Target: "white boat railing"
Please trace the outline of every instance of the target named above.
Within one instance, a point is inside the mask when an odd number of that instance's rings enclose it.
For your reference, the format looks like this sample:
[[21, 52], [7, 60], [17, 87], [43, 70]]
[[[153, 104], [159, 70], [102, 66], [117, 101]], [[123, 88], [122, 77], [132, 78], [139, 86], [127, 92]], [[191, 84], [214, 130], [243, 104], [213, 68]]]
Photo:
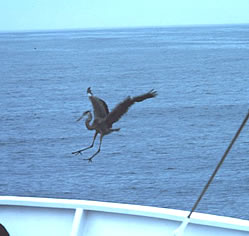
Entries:
[[[11, 236], [34, 236], [48, 235], [55, 236], [107, 236], [116, 235], [123, 236], [127, 235], [132, 236], [164, 236], [170, 236], [181, 224], [184, 219], [188, 216], [189, 212], [180, 210], [125, 204], [100, 202], [94, 201], [57, 199], [42, 198], [22, 197], [2, 196], [0, 199], [0, 223], [6, 227]], [[183, 236], [213, 236], [217, 235], [232, 236], [242, 236], [249, 235], [249, 221], [240, 219], [213, 215], [194, 212], [184, 232]]]

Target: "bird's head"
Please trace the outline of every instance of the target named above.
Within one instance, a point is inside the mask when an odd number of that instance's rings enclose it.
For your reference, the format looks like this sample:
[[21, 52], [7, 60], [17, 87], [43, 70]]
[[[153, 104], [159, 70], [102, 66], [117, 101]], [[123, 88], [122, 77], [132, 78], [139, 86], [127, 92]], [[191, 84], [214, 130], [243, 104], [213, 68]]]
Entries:
[[77, 120], [78, 121], [79, 121], [85, 116], [91, 116], [91, 114], [90, 110], [88, 110], [84, 112], [83, 113]]
[[84, 116], [91, 114], [91, 112], [92, 111], [88, 110], [84, 112], [83, 115]]

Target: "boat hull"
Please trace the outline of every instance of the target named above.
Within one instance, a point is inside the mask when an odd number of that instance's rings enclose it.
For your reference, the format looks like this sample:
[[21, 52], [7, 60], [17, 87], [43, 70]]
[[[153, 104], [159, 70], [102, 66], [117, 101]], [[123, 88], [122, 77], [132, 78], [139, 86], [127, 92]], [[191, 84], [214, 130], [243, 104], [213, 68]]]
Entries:
[[[42, 236], [46, 235], [57, 236], [77, 236], [81, 235], [90, 236], [109, 236], [114, 235], [125, 236], [136, 236], [140, 235], [145, 236], [149, 235], [158, 236], [173, 235], [173, 231], [178, 228], [187, 216], [189, 212], [185, 211], [161, 208], [134, 205], [91, 201], [41, 198], [1, 196], [0, 199], [0, 223], [4, 225], [10, 235], [27, 236], [31, 235]], [[202, 235], [203, 236], [217, 235], [222, 236], [240, 236], [249, 235], [249, 221], [233, 218], [200, 213], [193, 213], [183, 235], [188, 236]]]

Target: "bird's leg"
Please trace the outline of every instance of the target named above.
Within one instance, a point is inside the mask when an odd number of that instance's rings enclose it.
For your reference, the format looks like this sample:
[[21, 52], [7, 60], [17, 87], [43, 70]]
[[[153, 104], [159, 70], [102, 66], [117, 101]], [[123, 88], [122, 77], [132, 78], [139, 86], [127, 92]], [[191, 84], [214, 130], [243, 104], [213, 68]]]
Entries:
[[76, 154], [77, 155], [82, 153], [80, 152], [82, 152], [93, 147], [94, 145], [95, 140], [97, 136], [98, 132], [96, 131], [93, 138], [92, 144], [90, 146], [83, 149], [77, 150], [79, 151], [72, 152], [72, 154]]
[[89, 158], [83, 160], [89, 160], [87, 161], [92, 162], [92, 159], [100, 152], [101, 148], [102, 140], [103, 136], [101, 133], [100, 140], [99, 147], [97, 151], [98, 152], [96, 152]]

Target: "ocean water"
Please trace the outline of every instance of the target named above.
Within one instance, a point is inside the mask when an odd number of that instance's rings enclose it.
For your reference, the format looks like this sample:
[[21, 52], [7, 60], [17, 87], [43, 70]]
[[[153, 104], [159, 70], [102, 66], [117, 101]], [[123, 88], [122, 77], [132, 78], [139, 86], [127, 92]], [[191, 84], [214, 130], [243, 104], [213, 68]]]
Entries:
[[[0, 155], [1, 159], [0, 172], [0, 195], [8, 195], [81, 199], [127, 203], [190, 210], [195, 202], [248, 111], [249, 79], [249, 25], [220, 26], [149, 28], [126, 29], [4, 33], [0, 33], [0, 98], [1, 110]], [[197, 209], [202, 212], [249, 219], [249, 193], [249, 124], [247, 124], [235, 144]], [[128, 96], [139, 95], [152, 89], [157, 90], [158, 96], [133, 106], [121, 120], [113, 125], [121, 131], [104, 136], [101, 152], [89, 163], [83, 159], [91, 156], [97, 149], [98, 145], [75, 157], [70, 153], [91, 144], [94, 132], [86, 130], [84, 123], [75, 121], [84, 111], [92, 109], [86, 93], [88, 87], [92, 88], [93, 93], [107, 102], [110, 110], [118, 103]]]

